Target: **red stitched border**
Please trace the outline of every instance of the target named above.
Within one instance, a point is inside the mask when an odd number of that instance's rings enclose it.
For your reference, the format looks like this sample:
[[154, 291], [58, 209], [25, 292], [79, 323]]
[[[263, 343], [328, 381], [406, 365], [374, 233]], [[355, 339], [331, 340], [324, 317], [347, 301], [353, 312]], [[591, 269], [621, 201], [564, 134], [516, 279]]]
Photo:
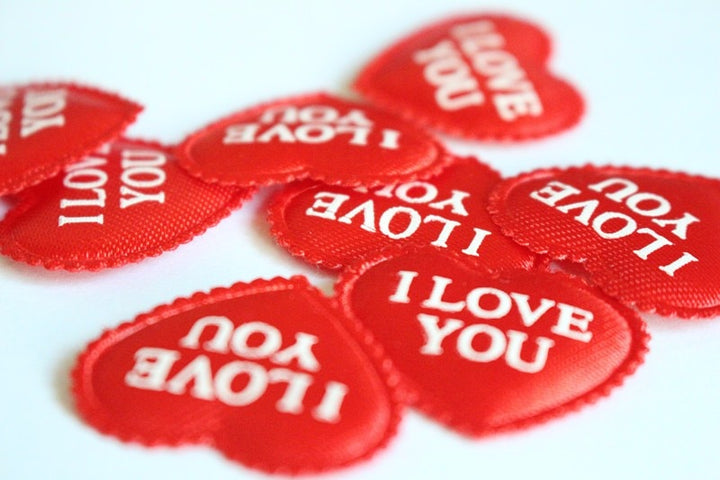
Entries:
[[294, 242], [288, 241], [285, 233], [289, 231], [287, 223], [285, 219], [285, 212], [288, 205], [299, 195], [312, 188], [316, 187], [319, 183], [308, 181], [301, 181], [289, 185], [277, 192], [268, 200], [266, 208], [266, 218], [270, 228], [270, 232], [276, 243], [283, 248], [293, 256], [301, 259], [307, 263], [313, 265], [332, 271], [341, 269], [344, 265], [340, 263], [329, 263], [318, 257], [307, 252], [303, 249], [298, 247]]

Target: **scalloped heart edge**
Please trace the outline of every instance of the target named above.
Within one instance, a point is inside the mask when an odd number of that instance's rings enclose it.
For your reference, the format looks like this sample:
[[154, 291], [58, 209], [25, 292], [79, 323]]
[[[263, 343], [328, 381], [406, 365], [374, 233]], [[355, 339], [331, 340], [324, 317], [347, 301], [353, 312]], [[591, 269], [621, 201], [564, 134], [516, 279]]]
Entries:
[[[100, 337], [90, 342], [78, 356], [75, 364], [70, 373], [71, 383], [70, 388], [77, 412], [84, 421], [103, 434], [114, 437], [125, 443], [134, 443], [149, 447], [176, 447], [186, 445], [207, 446], [219, 452], [226, 458], [248, 467], [274, 474], [287, 474], [292, 475], [318, 473], [347, 467], [368, 460], [387, 447], [389, 443], [396, 435], [403, 415], [404, 405], [400, 388], [401, 376], [392, 363], [383, 353], [382, 348], [365, 328], [344, 316], [335, 299], [326, 297], [303, 276], [295, 275], [289, 278], [275, 277], [268, 279], [258, 278], [248, 283], [238, 282], [228, 287], [218, 287], [205, 291], [198, 291], [186, 297], [178, 297], [170, 303], [160, 305], [147, 312], [139, 314], [132, 320], [104, 330]], [[341, 326], [353, 337], [374, 367], [384, 386], [391, 408], [387, 429], [378, 444], [368, 449], [363, 455], [335, 465], [309, 465], [294, 468], [236, 456], [219, 448], [210, 432], [198, 437], [186, 436], [148, 439], [139, 434], [124, 431], [113, 424], [113, 419], [104, 414], [100, 415], [94, 396], [88, 397], [93, 388], [85, 386], [85, 377], [89, 377], [91, 366], [105, 349], [144, 328], [170, 317], [206, 304], [242, 296], [282, 290], [303, 290], [316, 301], [326, 302], [325, 307], [333, 310]]]
[[289, 230], [286, 223], [284, 214], [287, 207], [297, 196], [308, 190], [317, 186], [318, 182], [306, 180], [302, 180], [286, 186], [267, 200], [265, 208], [266, 214], [266, 220], [269, 225], [271, 235], [277, 244], [294, 257], [298, 258], [306, 263], [323, 269], [332, 272], [342, 269], [345, 266], [341, 263], [332, 263], [324, 261], [320, 258], [308, 253], [303, 249], [297, 246], [291, 241], [288, 240], [286, 234]]

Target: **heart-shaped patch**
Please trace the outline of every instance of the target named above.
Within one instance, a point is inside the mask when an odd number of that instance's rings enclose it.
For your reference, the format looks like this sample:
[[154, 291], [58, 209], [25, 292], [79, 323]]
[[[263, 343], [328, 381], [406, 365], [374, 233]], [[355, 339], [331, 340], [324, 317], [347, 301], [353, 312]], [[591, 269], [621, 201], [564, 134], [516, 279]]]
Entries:
[[504, 181], [493, 193], [489, 204], [494, 219], [507, 235], [536, 252], [546, 254], [553, 258], [581, 262], [592, 278], [605, 292], [626, 304], [645, 311], [685, 317], [708, 317], [720, 314], [720, 256], [716, 251], [717, 235], [720, 230], [720, 181], [686, 174], [638, 168], [585, 166], [581, 168], [538, 170]]
[[394, 387], [397, 377], [369, 339], [346, 322], [333, 302], [308, 284], [304, 277], [289, 279], [259, 280], [182, 298], [141, 315], [133, 321], [103, 334], [81, 354], [73, 375], [76, 405], [84, 420], [102, 432], [150, 446], [159, 445], [205, 444], [212, 446], [231, 459], [265, 471], [290, 473], [315, 472], [343, 466], [371, 456], [394, 436], [400, 415]]
[[179, 148], [180, 164], [192, 174], [207, 181], [240, 186], [267, 185], [308, 178], [331, 184], [373, 186], [429, 176], [441, 170], [448, 161], [441, 146], [428, 134], [395, 116], [371, 106], [337, 98], [323, 92], [259, 105], [224, 118], [189, 136]]
[[64, 174], [22, 192], [18, 202], [0, 223], [0, 253], [16, 260], [50, 269], [93, 270], [118, 266], [160, 254], [190, 240], [221, 220], [251, 195], [253, 190], [207, 184], [186, 174], [178, 165], [171, 151], [156, 143], [127, 139], [119, 139], [65, 168]]
[[493, 274], [471, 268], [461, 259], [428, 246], [414, 252], [380, 256], [353, 266], [342, 274], [338, 285], [339, 299], [347, 315], [358, 320], [368, 328], [401, 373], [409, 400], [432, 417], [456, 430], [472, 436], [522, 428], [554, 418], [593, 402], [620, 384], [643, 360], [648, 339], [643, 322], [634, 312], [577, 279], [562, 273], [516, 270]]
[[536, 258], [533, 253], [506, 238], [491, 220], [486, 208], [488, 195], [500, 179], [499, 174], [483, 163], [471, 157], [455, 159], [439, 176], [424, 180], [419, 180], [371, 189], [355, 189], [308, 182], [290, 186], [278, 193], [271, 203], [268, 217], [275, 240], [293, 254], [311, 263], [332, 269], [341, 268], [395, 244], [431, 245], [457, 252], [469, 262], [478, 262], [486, 269], [531, 268]]
[[65, 166], [81, 158], [103, 144], [119, 136], [126, 126], [132, 123], [142, 108], [137, 104], [113, 94], [89, 87], [66, 83], [39, 83], [14, 86], [0, 86], [0, 179], [0, 196], [16, 192], [56, 175]]
[[582, 97], [571, 85], [550, 73], [546, 65], [550, 52], [550, 39], [540, 28], [523, 20], [502, 15], [466, 15], [437, 22], [418, 31], [396, 43], [378, 56], [362, 70], [354, 85], [356, 89], [376, 103], [410, 118], [449, 134], [478, 140], [522, 140], [545, 136], [569, 128], [578, 122], [584, 109]]

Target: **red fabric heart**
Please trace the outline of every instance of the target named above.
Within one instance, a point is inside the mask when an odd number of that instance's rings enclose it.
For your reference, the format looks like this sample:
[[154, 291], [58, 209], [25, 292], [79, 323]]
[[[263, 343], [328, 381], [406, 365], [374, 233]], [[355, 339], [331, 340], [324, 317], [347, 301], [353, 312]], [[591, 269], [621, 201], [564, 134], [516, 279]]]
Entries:
[[592, 278], [605, 292], [626, 304], [649, 312], [686, 317], [707, 317], [720, 315], [720, 256], [716, 252], [717, 234], [720, 229], [720, 181], [686, 174], [638, 168], [585, 166], [581, 168], [538, 170], [505, 181], [493, 192], [489, 207], [494, 219], [507, 235], [538, 253], [546, 253], [554, 258], [581, 262]]
[[66, 167], [64, 174], [21, 193], [19, 201], [0, 223], [0, 253], [16, 260], [50, 269], [93, 270], [123, 265], [176, 248], [217, 223], [252, 194], [252, 190], [206, 184], [188, 175], [178, 166], [170, 150], [156, 143], [121, 138], [79, 162]]
[[550, 73], [546, 65], [550, 51], [550, 40], [543, 30], [528, 22], [508, 16], [477, 14], [450, 18], [430, 25], [395, 43], [366, 66], [355, 81], [354, 87], [374, 102], [414, 120], [449, 134], [478, 140], [522, 140], [545, 136], [569, 128], [578, 122], [584, 109], [582, 97], [571, 85]]
[[264, 104], [239, 112], [216, 122], [187, 137], [179, 148], [180, 164], [192, 174], [207, 181], [240, 186], [266, 185], [308, 178], [331, 184], [373, 186], [429, 176], [441, 170], [448, 161], [441, 146], [427, 134], [399, 118], [369, 105], [352, 102], [321, 93], [317, 93]]
[[67, 83], [39, 83], [0, 87], [0, 162], [4, 166], [0, 172], [0, 195], [14, 193], [54, 176], [65, 166], [81, 158], [103, 144], [119, 136], [126, 126], [133, 122], [142, 107], [135, 103], [113, 94], [90, 87]]
[[370, 457], [394, 435], [400, 416], [393, 385], [398, 380], [366, 336], [347, 324], [332, 301], [310, 286], [303, 277], [287, 280], [278, 278], [201, 292], [159, 307], [103, 335], [83, 352], [73, 373], [75, 401], [83, 419], [102, 432], [148, 445], [208, 444], [231, 459], [265, 471], [290, 473], [315, 472], [338, 467]]
[[337, 288], [341, 304], [348, 315], [368, 327], [402, 374], [409, 401], [432, 417], [458, 431], [474, 436], [527, 427], [573, 411], [607, 394], [642, 363], [648, 339], [643, 322], [634, 312], [566, 274], [516, 270], [491, 275], [470, 267], [459, 258], [426, 247], [417, 251], [396, 255], [383, 255], [354, 266], [342, 274]]
[[499, 174], [478, 160], [469, 157], [455, 159], [440, 175], [424, 181], [415, 181], [372, 189], [355, 189], [308, 182], [291, 186], [278, 193], [271, 203], [268, 217], [275, 240], [293, 254], [311, 263], [332, 269], [341, 268], [395, 244], [433, 245], [457, 252], [467, 260], [493, 270], [505, 268], [531, 268], [536, 257], [529, 251], [508, 240], [493, 223], [486, 209], [486, 197], [500, 179]]

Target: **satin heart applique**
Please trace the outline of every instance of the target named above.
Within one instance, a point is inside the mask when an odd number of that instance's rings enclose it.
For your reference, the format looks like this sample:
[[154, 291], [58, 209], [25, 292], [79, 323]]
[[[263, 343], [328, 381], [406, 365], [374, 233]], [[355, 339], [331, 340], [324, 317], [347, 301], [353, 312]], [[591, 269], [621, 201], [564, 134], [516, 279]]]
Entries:
[[495, 141], [511, 141], [531, 139], [556, 133], [571, 127], [579, 121], [584, 109], [582, 97], [573, 86], [551, 73], [546, 67], [551, 48], [549, 37], [541, 28], [523, 20], [503, 15], [478, 14], [450, 18], [430, 25], [397, 42], [369, 63], [360, 73], [354, 84], [355, 89], [377, 104], [445, 133], [471, 139]]
[[474, 436], [524, 428], [565, 414], [597, 400], [619, 385], [642, 363], [648, 339], [643, 322], [634, 312], [577, 279], [564, 274], [541, 271], [510, 270], [493, 274], [471, 267], [456, 255], [450, 255], [428, 246], [410, 253], [384, 254], [351, 267], [342, 274], [337, 288], [340, 302], [347, 314], [367, 327], [401, 373], [408, 402], [455, 430]]
[[100, 432], [151, 446], [193, 444], [209, 445], [235, 461], [270, 472], [303, 473], [323, 471], [366, 459], [384, 446], [395, 433], [400, 416], [394, 390], [397, 377], [369, 339], [346, 321], [332, 301], [310, 286], [303, 277], [289, 279], [257, 280], [249, 284], [241, 283], [175, 300], [103, 334], [81, 354], [73, 374], [75, 400], [81, 417]]
[[171, 150], [156, 143], [121, 138], [67, 167], [62, 175], [22, 192], [17, 203], [0, 222], [0, 253], [19, 261], [51, 269], [92, 270], [119, 266], [173, 249], [214, 225], [251, 196], [254, 190], [206, 184], [190, 176], [178, 166]]
[[187, 137], [179, 148], [180, 164], [192, 174], [206, 181], [241, 186], [256, 186], [290, 182], [294, 180], [309, 178], [331, 184], [372, 186], [410, 180], [431, 175], [441, 170], [449, 160], [440, 145], [426, 133], [404, 120], [369, 105], [345, 100], [323, 93], [285, 99], [253, 107], [220, 120]]

